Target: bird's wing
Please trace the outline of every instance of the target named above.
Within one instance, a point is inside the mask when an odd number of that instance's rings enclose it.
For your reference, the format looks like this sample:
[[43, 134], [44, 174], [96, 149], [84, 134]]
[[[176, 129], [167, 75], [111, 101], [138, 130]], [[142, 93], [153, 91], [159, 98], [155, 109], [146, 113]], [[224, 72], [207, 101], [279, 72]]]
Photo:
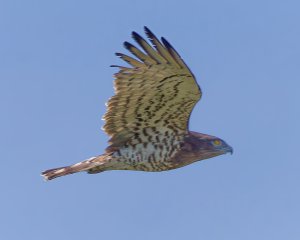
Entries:
[[128, 67], [114, 66], [120, 68], [118, 73], [115, 74], [115, 95], [107, 102], [108, 110], [104, 116], [105, 124], [103, 128], [111, 137], [110, 142], [111, 146], [118, 146], [125, 143], [134, 136], [145, 133], [148, 129], [152, 129], [152, 133], [163, 134], [164, 136], [173, 135], [182, 135], [187, 134], [189, 118], [194, 106], [201, 97], [201, 91], [192, 73], [176, 51], [166, 39], [162, 38], [160, 42], [153, 33], [145, 26], [145, 31], [153, 46], [152, 46], [139, 35], [135, 32], [131, 33], [134, 39], [144, 51], [140, 50], [126, 41], [124, 45], [136, 58], [136, 59], [121, 53], [115, 54], [132, 66]]

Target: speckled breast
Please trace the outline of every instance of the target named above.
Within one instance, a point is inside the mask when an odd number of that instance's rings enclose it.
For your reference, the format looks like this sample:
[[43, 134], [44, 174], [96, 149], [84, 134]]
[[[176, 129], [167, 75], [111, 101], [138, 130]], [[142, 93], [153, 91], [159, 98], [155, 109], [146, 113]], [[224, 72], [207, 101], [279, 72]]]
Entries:
[[173, 136], [169, 137], [160, 135], [157, 135], [149, 141], [149, 136], [141, 136], [141, 134], [138, 138], [134, 138], [123, 146], [119, 148], [119, 150], [113, 153], [113, 157], [119, 162], [123, 169], [131, 170], [148, 171], [162, 171], [171, 169], [175, 168], [170, 160], [178, 151], [182, 142], [182, 138]]

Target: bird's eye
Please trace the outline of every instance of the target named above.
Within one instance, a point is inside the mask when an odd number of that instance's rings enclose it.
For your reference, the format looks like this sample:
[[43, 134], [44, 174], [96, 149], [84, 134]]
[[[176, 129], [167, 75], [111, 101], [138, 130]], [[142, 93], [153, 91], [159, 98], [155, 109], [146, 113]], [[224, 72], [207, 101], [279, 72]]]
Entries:
[[217, 140], [213, 140], [213, 144], [217, 146], [220, 146], [221, 145], [221, 141], [216, 139]]

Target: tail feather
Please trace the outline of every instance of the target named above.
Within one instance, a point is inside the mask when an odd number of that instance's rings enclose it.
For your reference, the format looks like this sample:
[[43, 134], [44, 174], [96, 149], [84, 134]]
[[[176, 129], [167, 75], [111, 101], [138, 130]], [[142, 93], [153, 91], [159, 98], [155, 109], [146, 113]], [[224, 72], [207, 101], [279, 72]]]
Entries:
[[90, 169], [96, 167], [94, 166], [99, 166], [103, 164], [105, 159], [103, 156], [99, 156], [97, 157], [93, 157], [84, 161], [80, 162], [70, 166], [61, 167], [47, 170], [43, 172], [42, 173], [41, 175], [43, 176], [45, 180], [51, 180], [55, 178], [71, 174], [83, 171], [87, 171]]

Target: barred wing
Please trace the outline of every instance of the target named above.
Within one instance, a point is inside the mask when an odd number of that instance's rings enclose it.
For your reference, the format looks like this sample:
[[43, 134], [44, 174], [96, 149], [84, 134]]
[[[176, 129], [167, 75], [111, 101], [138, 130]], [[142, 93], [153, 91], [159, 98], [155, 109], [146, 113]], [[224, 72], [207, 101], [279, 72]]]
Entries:
[[132, 66], [128, 67], [114, 66], [120, 68], [119, 72], [115, 74], [115, 95], [108, 102], [108, 110], [104, 116], [105, 124], [103, 128], [111, 137], [110, 142], [111, 146], [116, 146], [128, 142], [132, 137], [142, 135], [147, 135], [147, 130], [151, 130], [152, 135], [174, 136], [179, 135], [185, 135], [188, 130], [189, 117], [194, 106], [201, 97], [201, 91], [193, 75], [187, 66], [172, 46], [163, 37], [161, 43], [149, 29], [145, 27], [145, 31], [154, 48], [149, 44], [137, 33], [133, 32], [132, 36], [144, 51], [143, 52], [126, 41], [124, 45], [137, 59], [131, 57], [121, 53], [115, 54]]

